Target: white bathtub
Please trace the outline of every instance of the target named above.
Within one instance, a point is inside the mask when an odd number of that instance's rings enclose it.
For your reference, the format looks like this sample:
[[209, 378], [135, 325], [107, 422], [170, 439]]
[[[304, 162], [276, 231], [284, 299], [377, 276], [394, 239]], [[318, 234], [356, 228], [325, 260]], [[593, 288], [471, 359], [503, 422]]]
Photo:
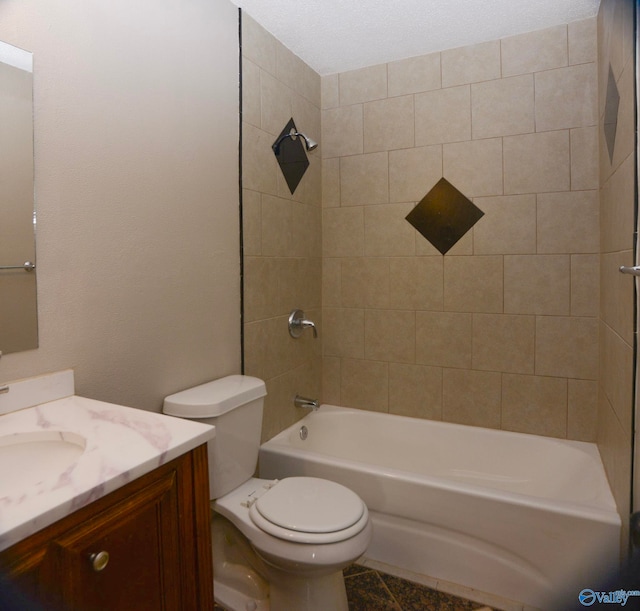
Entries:
[[[430, 421], [325, 405], [262, 445], [260, 451], [260, 477], [273, 478], [297, 475], [319, 476], [342, 483], [358, 493], [368, 505], [374, 524], [374, 539], [365, 557], [397, 567], [545, 609], [564, 594], [575, 600], [582, 588], [594, 588], [617, 564], [619, 554], [620, 522], [597, 449], [593, 444]], [[301, 439], [300, 430], [303, 425], [307, 431], [306, 439]]]

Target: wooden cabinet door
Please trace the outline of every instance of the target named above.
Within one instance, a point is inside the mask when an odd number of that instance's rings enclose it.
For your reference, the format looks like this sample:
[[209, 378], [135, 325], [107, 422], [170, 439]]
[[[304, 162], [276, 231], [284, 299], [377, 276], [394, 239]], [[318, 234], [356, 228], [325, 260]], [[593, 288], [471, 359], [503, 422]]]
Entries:
[[[214, 608], [206, 444], [202, 445], [47, 527], [0, 553], [0, 610], [85, 611], [204, 611]], [[102, 567], [96, 556], [102, 552], [108, 553], [108, 562]]]
[[61, 583], [63, 609], [82, 611], [103, 611], [132, 608], [137, 611], [180, 610], [180, 559], [178, 553], [178, 501], [175, 472], [170, 472], [154, 483], [51, 542], [50, 559]]

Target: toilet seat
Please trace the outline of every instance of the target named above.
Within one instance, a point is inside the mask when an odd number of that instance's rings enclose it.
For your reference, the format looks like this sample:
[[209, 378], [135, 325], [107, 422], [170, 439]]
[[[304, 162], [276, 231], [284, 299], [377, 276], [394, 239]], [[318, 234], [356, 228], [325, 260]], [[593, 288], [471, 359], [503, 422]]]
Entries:
[[368, 519], [368, 512], [365, 504], [353, 491], [337, 483], [318, 478], [308, 477], [291, 477], [272, 483], [264, 493], [255, 496], [249, 504], [249, 515], [254, 525], [270, 535], [292, 542], [321, 544], [343, 541], [357, 534], [366, 526]]

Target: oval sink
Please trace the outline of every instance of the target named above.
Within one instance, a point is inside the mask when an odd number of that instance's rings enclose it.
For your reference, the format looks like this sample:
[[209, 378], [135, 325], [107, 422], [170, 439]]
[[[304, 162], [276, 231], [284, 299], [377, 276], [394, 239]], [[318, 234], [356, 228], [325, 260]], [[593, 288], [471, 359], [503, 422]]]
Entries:
[[29, 488], [57, 477], [64, 473], [78, 458], [84, 451], [87, 441], [81, 436], [74, 433], [59, 431], [39, 431], [37, 432], [26, 432], [0, 436], [0, 497], [21, 492], [27, 493]]

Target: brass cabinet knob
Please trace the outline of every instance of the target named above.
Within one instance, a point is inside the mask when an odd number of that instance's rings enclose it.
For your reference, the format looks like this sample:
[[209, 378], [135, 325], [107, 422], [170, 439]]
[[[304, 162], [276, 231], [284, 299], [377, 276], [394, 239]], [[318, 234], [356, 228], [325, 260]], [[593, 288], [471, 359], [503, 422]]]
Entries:
[[101, 551], [90, 555], [90, 559], [92, 567], [95, 572], [99, 572], [105, 569], [109, 561], [109, 553], [105, 551]]

